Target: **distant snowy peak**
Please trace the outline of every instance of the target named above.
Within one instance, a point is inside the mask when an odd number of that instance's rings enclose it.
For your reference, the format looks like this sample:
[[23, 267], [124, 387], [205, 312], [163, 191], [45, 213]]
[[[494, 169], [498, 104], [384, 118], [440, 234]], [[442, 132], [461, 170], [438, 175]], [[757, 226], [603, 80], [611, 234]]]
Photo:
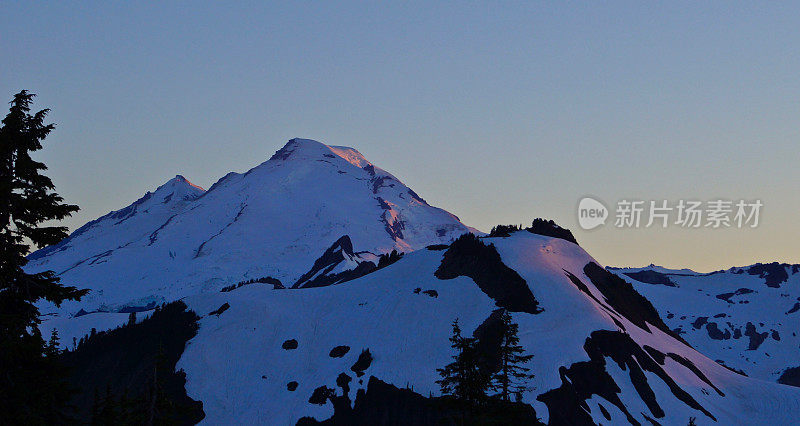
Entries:
[[100, 222], [107, 221], [114, 221], [115, 226], [132, 218], [141, 213], [148, 214], [153, 214], [163, 211], [168, 211], [182, 208], [186, 202], [191, 202], [202, 196], [205, 190], [189, 181], [181, 175], [177, 175], [158, 187], [155, 191], [149, 191], [136, 201], [130, 205], [122, 209], [111, 212], [95, 221], [88, 223], [95, 225]]
[[372, 165], [360, 152], [353, 148], [341, 146], [330, 146], [314, 140], [298, 138], [294, 138], [289, 141], [269, 159], [272, 161], [278, 160], [282, 161], [289, 160], [295, 161], [310, 160], [318, 160], [322, 158], [341, 158], [353, 165], [359, 168], [364, 168]]
[[[140, 237], [152, 224], [161, 222], [204, 194], [205, 190], [199, 186], [192, 183], [181, 175], [177, 175], [152, 191], [148, 191], [144, 195], [128, 206], [108, 213], [83, 225], [59, 243], [34, 252], [27, 257], [30, 262], [60, 252], [64, 252], [76, 245], [80, 247], [78, 255], [85, 254], [86, 250], [101, 252], [114, 249], [131, 242], [131, 240]], [[102, 238], [107, 235], [113, 238]]]
[[607, 267], [608, 270], [618, 274], [623, 274], [642, 282], [653, 284], [661, 284], [658, 282], [650, 282], [649, 278], [641, 279], [638, 277], [681, 276], [694, 276], [699, 277], [710, 276], [720, 274], [730, 274], [739, 275], [744, 274], [757, 276], [764, 279], [764, 284], [769, 287], [780, 288], [781, 284], [787, 281], [790, 275], [800, 272], [800, 265], [775, 262], [770, 263], [758, 263], [751, 265], [740, 267], [732, 267], [728, 269], [705, 273], [696, 272], [690, 269], [670, 269], [652, 264], [645, 267]]
[[194, 192], [198, 192], [201, 194], [206, 191], [203, 188], [191, 182], [182, 175], [178, 174], [173, 178], [166, 182], [162, 187], [167, 186], [174, 188], [177, 188], [190, 190], [190, 188], [194, 188]]
[[687, 268], [679, 269], [672, 269], [665, 267], [657, 265], [651, 263], [650, 265], [643, 267], [608, 267], [607, 269], [611, 270], [615, 272], [626, 273], [633, 273], [645, 271], [651, 271], [664, 274], [671, 274], [694, 275], [700, 275], [701, 273], [692, 270]]
[[128, 217], [137, 212], [145, 211], [149, 211], [152, 207], [160, 204], [168, 207], [173, 207], [177, 205], [182, 201], [192, 201], [202, 196], [205, 191], [203, 188], [192, 183], [181, 175], [178, 175], [159, 186], [153, 191], [149, 191], [136, 201], [130, 205], [117, 211], [113, 211], [99, 219]]
[[[258, 169], [285, 166], [293, 167], [298, 170], [292, 174], [292, 179], [283, 182], [295, 183], [300, 175], [312, 171], [320, 177], [326, 175], [318, 166], [327, 166], [326, 169], [334, 171], [339, 176], [350, 176], [361, 182], [373, 194], [373, 198], [382, 210], [379, 219], [388, 235], [397, 243], [395, 249], [406, 251], [417, 249], [430, 243], [431, 238], [449, 241], [463, 233], [465, 228], [458, 217], [444, 210], [431, 206], [421, 197], [392, 174], [368, 161], [359, 151], [351, 147], [327, 145], [310, 139], [294, 138], [277, 151], [268, 161], [248, 172], [248, 175]], [[436, 235], [426, 235], [423, 241], [417, 242], [419, 229], [407, 228], [407, 224], [413, 225], [418, 221], [424, 221], [424, 226], [430, 228], [431, 222], [444, 223], [436, 228]], [[467, 231], [479, 234], [483, 234], [474, 228], [466, 227]], [[415, 221], [409, 221], [408, 216], [415, 216]], [[426, 213], [423, 217], [419, 217], [418, 211]]]
[[298, 286], [319, 285], [338, 282], [348, 277], [347, 271], [363, 272], [371, 260], [393, 251], [408, 252], [434, 244], [448, 243], [464, 233], [477, 231], [462, 224], [455, 215], [429, 204], [396, 177], [371, 163], [355, 149], [296, 138], [289, 141], [269, 159], [243, 173], [228, 173], [206, 191], [179, 175], [122, 209], [110, 213], [81, 227], [61, 243], [32, 254], [27, 269], [33, 272], [52, 270], [71, 285], [91, 288], [92, 292], [80, 302], [63, 304], [64, 311], [109, 309], [178, 299], [192, 294], [217, 291], [240, 282], [269, 277], [291, 285], [315, 268], [315, 262], [344, 235], [349, 241], [332, 250], [325, 267], [303, 280]]
[[203, 195], [206, 191], [201, 187], [194, 184], [181, 175], [177, 175], [160, 186], [155, 191], [146, 193], [138, 202], [152, 200], [153, 203], [159, 202], [166, 205], [171, 204], [176, 204], [181, 201], [192, 201]]
[[418, 195], [404, 185], [393, 175], [369, 162], [360, 152], [353, 148], [341, 146], [331, 146], [309, 139], [293, 138], [272, 156], [264, 165], [280, 165], [287, 163], [308, 167], [314, 165], [327, 164], [334, 168], [338, 174], [344, 174], [353, 173], [355, 168], [365, 175], [356, 178], [367, 180], [373, 193], [377, 195], [382, 188], [393, 188], [399, 183], [400, 189], [416, 201], [428, 205]]

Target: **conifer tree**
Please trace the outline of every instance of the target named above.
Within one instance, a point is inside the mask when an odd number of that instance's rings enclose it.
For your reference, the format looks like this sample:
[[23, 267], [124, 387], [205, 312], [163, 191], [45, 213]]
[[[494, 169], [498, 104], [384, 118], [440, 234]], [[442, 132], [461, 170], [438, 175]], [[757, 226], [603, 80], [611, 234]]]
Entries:
[[453, 334], [449, 340], [456, 353], [452, 356], [453, 362], [436, 370], [442, 378], [437, 381], [443, 394], [453, 396], [458, 400], [470, 405], [481, 404], [485, 399], [490, 383], [490, 378], [480, 367], [480, 356], [476, 348], [476, 339], [462, 336], [460, 327], [457, 318], [452, 324]]
[[56, 328], [52, 328], [51, 335], [44, 352], [46, 356], [51, 357], [57, 356], [60, 352], [59, 347], [59, 341], [58, 332]]
[[63, 373], [56, 363], [55, 357], [44, 357], [45, 343], [38, 328], [39, 312], [35, 304], [38, 300], [46, 300], [58, 305], [67, 300], [77, 300], [88, 291], [61, 285], [53, 270], [30, 274], [23, 271], [31, 246], [42, 247], [57, 243], [67, 235], [67, 228], [58, 226], [42, 226], [44, 222], [63, 219], [78, 210], [77, 206], [64, 204], [62, 197], [55, 193], [52, 181], [41, 173], [47, 168], [44, 164], [33, 159], [31, 153], [42, 149], [42, 141], [54, 128], [54, 124], [44, 124], [48, 109], [30, 115], [30, 107], [34, 95], [21, 90], [10, 103], [10, 110], [0, 125], [0, 410], [5, 421], [14, 424], [64, 423], [64, 411], [69, 397], [68, 390], [61, 380]]
[[508, 311], [504, 310], [501, 317], [502, 337], [500, 352], [501, 368], [493, 377], [493, 383], [495, 387], [500, 390], [499, 396], [505, 401], [510, 401], [510, 394], [516, 394], [519, 399], [522, 392], [527, 389], [524, 383], [535, 375], [527, 373], [530, 370], [522, 365], [530, 361], [534, 355], [523, 355], [525, 351], [519, 343], [518, 330], [518, 324], [512, 322], [512, 317]]

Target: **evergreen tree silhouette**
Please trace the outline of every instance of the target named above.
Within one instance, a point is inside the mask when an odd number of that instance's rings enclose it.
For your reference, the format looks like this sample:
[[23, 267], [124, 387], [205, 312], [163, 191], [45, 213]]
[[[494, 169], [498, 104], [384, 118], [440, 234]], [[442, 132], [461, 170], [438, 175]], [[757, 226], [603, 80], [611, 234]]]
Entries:
[[42, 141], [54, 128], [54, 124], [44, 124], [48, 109], [30, 115], [30, 107], [34, 95], [24, 90], [14, 96], [9, 110], [0, 127], [0, 410], [4, 422], [12, 424], [60, 424], [65, 422], [70, 392], [63, 381], [64, 374], [54, 357], [45, 357], [45, 344], [38, 327], [40, 322], [38, 309], [35, 304], [38, 300], [47, 300], [59, 306], [64, 300], [79, 300], [88, 291], [60, 285], [59, 278], [51, 271], [30, 274], [23, 271], [31, 246], [42, 247], [57, 243], [67, 236], [67, 227], [41, 225], [45, 222], [64, 219], [78, 210], [77, 206], [64, 204], [62, 197], [55, 193], [53, 181], [41, 173], [47, 168], [44, 164], [33, 159], [31, 153], [42, 149]]
[[436, 370], [442, 378], [436, 382], [440, 385], [443, 394], [453, 396], [459, 401], [471, 406], [480, 404], [485, 400], [490, 384], [490, 377], [480, 367], [480, 356], [476, 348], [476, 339], [462, 336], [460, 327], [457, 319], [452, 322], [453, 334], [450, 339], [451, 346], [456, 352], [452, 357], [453, 361], [442, 368]]
[[518, 324], [512, 322], [512, 317], [508, 311], [504, 310], [501, 317], [502, 337], [501, 345], [499, 350], [500, 354], [501, 366], [500, 370], [492, 376], [494, 387], [500, 391], [499, 395], [503, 400], [508, 402], [512, 393], [516, 396], [516, 400], [520, 402], [522, 392], [528, 389], [524, 383], [535, 375], [528, 373], [529, 369], [521, 365], [530, 361], [534, 355], [524, 355], [524, 348], [519, 344], [518, 329]]
[[58, 332], [56, 328], [52, 328], [51, 335], [44, 352], [46, 356], [51, 357], [57, 356], [60, 353]]

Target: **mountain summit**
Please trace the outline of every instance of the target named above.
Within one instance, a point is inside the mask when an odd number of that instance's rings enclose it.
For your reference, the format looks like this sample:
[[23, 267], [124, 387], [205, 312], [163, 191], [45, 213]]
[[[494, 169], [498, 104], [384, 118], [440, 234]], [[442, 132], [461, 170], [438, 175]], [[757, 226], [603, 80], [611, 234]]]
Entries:
[[110, 213], [84, 225], [59, 244], [37, 251], [29, 256], [28, 271], [54, 270], [66, 283], [93, 291], [78, 304], [65, 305], [67, 312], [117, 309], [175, 299], [191, 294], [212, 291], [243, 281], [268, 277], [290, 284], [308, 271], [319, 257], [340, 238], [347, 236], [359, 258], [368, 259], [393, 250], [406, 252], [432, 244], [445, 243], [472, 229], [462, 224], [456, 216], [430, 205], [393, 175], [374, 165], [353, 148], [327, 145], [309, 139], [292, 139], [268, 160], [243, 174], [230, 172], [205, 191], [179, 175], [127, 207]]

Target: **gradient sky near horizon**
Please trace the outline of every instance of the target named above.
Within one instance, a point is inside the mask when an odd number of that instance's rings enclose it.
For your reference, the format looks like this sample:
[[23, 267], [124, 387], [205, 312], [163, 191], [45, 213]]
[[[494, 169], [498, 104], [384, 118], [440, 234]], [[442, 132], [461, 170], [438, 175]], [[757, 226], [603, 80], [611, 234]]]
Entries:
[[[622, 266], [661, 265], [707, 271], [765, 261], [800, 263], [799, 193], [800, 173], [800, 2], [609, 2], [397, 2], [202, 3], [198, 2], [4, 2], [0, 8], [0, 95], [8, 100], [23, 87], [38, 94], [34, 108], [52, 108], [51, 118], [58, 126], [38, 158], [46, 162], [60, 194], [83, 209], [66, 223], [73, 229], [87, 221], [124, 206], [179, 173], [206, 188], [229, 171], [242, 172], [261, 163], [293, 136], [357, 148], [372, 162], [397, 176], [432, 204], [450, 210], [468, 224], [486, 230], [499, 223], [527, 223], [534, 217], [552, 218], [573, 230], [579, 242], [602, 264]], [[662, 200], [761, 199], [761, 225], [754, 229], [619, 229], [609, 226], [586, 232], [577, 227], [578, 199], [590, 194], [612, 206], [620, 199]]]

